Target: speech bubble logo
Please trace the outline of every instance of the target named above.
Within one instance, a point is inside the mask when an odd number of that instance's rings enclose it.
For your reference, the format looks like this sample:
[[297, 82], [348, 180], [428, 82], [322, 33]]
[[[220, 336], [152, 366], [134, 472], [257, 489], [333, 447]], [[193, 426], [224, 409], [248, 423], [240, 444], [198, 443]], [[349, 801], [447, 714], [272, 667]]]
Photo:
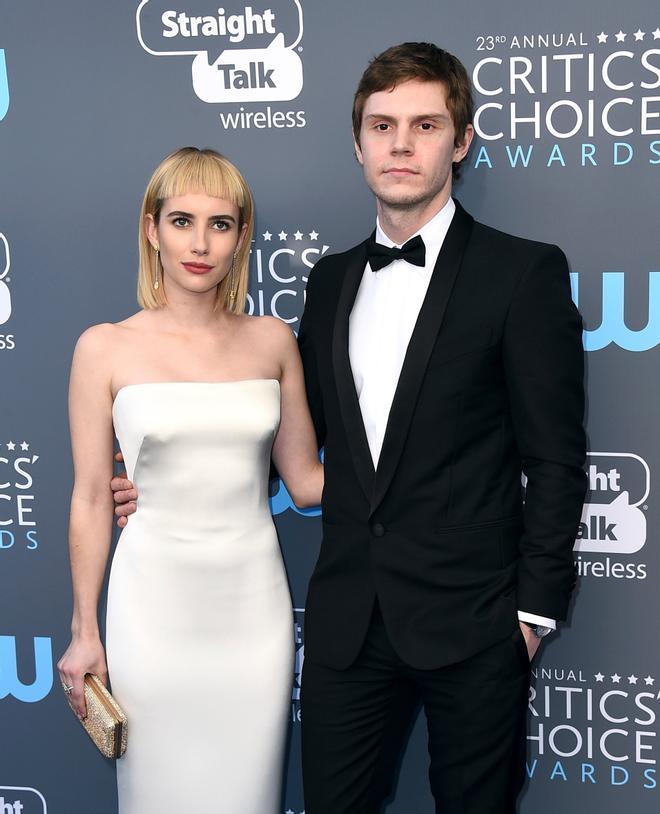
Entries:
[[0, 49], [0, 120], [4, 119], [8, 111], [10, 98], [5, 53], [3, 49]]
[[[4, 234], [0, 232], [0, 325], [6, 323], [9, 319], [11, 315], [11, 294], [8, 286], [3, 280], [7, 276], [10, 269], [10, 251], [8, 241]], [[2, 253], [4, 253], [4, 263], [2, 257]]]
[[[580, 552], [607, 554], [631, 554], [637, 552], [645, 545], [647, 537], [647, 523], [645, 514], [641, 508], [650, 494], [650, 470], [646, 461], [634, 453], [605, 453], [593, 452], [588, 455], [588, 469], [590, 498], [584, 505], [574, 550]], [[604, 494], [616, 495], [610, 502], [593, 499]], [[629, 490], [635, 481], [635, 499], [631, 500]]]
[[209, 103], [232, 102], [284, 101], [296, 98], [301, 92], [303, 85], [302, 63], [298, 54], [284, 47], [283, 35], [279, 33], [267, 49], [225, 50], [214, 64], [209, 64], [206, 55], [197, 55], [193, 62], [192, 69], [193, 87], [197, 96], [202, 100]]
[[646, 541], [647, 524], [645, 515], [641, 510], [629, 503], [629, 495], [624, 491], [616, 500], [609, 504], [585, 504], [580, 524], [580, 536], [576, 542], [575, 550], [581, 552], [623, 554], [633, 553], [641, 549]]
[[[136, 25], [138, 40], [145, 51], [156, 56], [194, 55], [192, 67], [193, 90], [200, 99], [208, 103], [223, 103], [287, 101], [297, 97], [303, 88], [303, 65], [296, 49], [303, 36], [303, 15], [300, 0], [275, 0], [276, 9], [270, 6], [262, 10], [250, 5], [239, 6], [237, 12], [230, 14], [222, 7], [209, 11], [209, 3], [197, 3], [196, 13], [166, 9], [162, 0], [142, 0], [136, 12]], [[291, 44], [286, 44], [285, 35], [295, 33]], [[291, 15], [293, 1], [296, 19]]]

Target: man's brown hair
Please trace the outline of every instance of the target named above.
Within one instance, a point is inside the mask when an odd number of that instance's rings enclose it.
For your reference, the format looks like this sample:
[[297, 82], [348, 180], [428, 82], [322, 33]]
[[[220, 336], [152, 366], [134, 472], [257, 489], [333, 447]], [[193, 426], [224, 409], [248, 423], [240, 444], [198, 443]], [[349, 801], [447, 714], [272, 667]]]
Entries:
[[[418, 42], [409, 42], [392, 46], [371, 60], [361, 78], [354, 97], [352, 116], [353, 133], [356, 143], [360, 145], [360, 132], [364, 107], [368, 97], [374, 93], [393, 89], [401, 83], [412, 80], [443, 82], [447, 94], [447, 105], [455, 130], [455, 147], [463, 143], [467, 126], [473, 121], [473, 104], [470, 80], [463, 64], [452, 54], [430, 43]], [[458, 175], [458, 165], [454, 163], [454, 175]]]

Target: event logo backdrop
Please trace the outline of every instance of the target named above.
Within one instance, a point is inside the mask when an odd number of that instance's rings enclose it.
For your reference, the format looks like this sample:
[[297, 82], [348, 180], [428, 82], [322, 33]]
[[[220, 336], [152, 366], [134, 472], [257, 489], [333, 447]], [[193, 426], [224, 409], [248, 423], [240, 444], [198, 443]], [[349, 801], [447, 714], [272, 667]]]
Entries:
[[507, 160], [512, 167], [528, 168], [532, 161], [564, 167], [577, 164], [581, 166], [620, 165], [643, 160], [653, 166], [660, 162], [660, 30], [627, 32], [593, 34], [585, 31], [530, 33], [503, 29], [497, 34], [477, 37], [477, 49], [481, 56], [473, 68], [472, 77], [478, 100], [474, 123], [476, 132], [482, 140], [494, 143], [480, 146], [475, 163], [492, 168], [495, 161]]
[[315, 229], [305, 232], [299, 228], [293, 229], [275, 228], [271, 226], [265, 230], [262, 226], [254, 238], [251, 253], [251, 285], [247, 308], [248, 314], [260, 316], [267, 315], [276, 316], [291, 326], [296, 333], [300, 315], [304, 306], [305, 288], [309, 271], [330, 248]]
[[19, 443], [14, 441], [9, 441], [0, 446], [0, 485], [0, 551], [15, 547], [33, 550], [38, 548], [38, 528], [35, 511], [35, 466], [41, 457], [30, 449], [30, 444], [24, 440]]
[[[499, 229], [560, 245], [569, 259], [573, 297], [584, 315], [588, 395], [589, 491], [575, 545], [576, 595], [568, 622], [545, 641], [534, 666], [529, 699], [527, 781], [520, 808], [521, 814], [657, 812], [658, 706], [660, 699], [659, 513], [654, 482], [660, 460], [657, 420], [659, 399], [660, 269], [657, 214], [660, 203], [660, 12], [651, 0], [611, 6], [592, 0], [570, 5], [465, 0], [462, 4], [416, 0], [384, 10], [376, 1], [258, 0], [215, 4], [208, 1], [124, 0], [90, 6], [85, 0], [61, 0], [47, 25], [35, 26], [40, 4], [28, 0], [3, 6], [0, 19], [0, 635], [0, 813], [117, 814], [113, 765], [101, 758], [69, 710], [57, 683], [55, 663], [68, 643], [71, 605], [66, 537], [71, 474], [66, 407], [68, 370], [75, 339], [89, 324], [120, 320], [135, 310], [136, 220], [146, 181], [163, 155], [184, 144], [218, 147], [239, 165], [252, 187], [257, 206], [248, 312], [276, 316], [298, 331], [309, 271], [322, 254], [341, 251], [368, 236], [374, 225], [374, 205], [353, 155], [350, 122], [351, 96], [369, 58], [396, 41], [433, 40], [461, 57], [474, 80], [477, 136], [455, 195], [475, 217]], [[282, 482], [272, 483], [270, 501], [285, 557], [294, 606], [295, 673], [292, 677], [291, 731], [282, 814], [305, 814], [300, 771], [300, 675], [304, 661], [304, 600], [320, 539], [319, 509], [297, 510]], [[425, 726], [420, 716], [407, 745], [388, 814], [430, 814]]]
[[[565, 783], [569, 781], [591, 785], [630, 786], [651, 792], [657, 788], [657, 719], [660, 706], [660, 694], [655, 687], [656, 679], [645, 673], [645, 665], [635, 674], [629, 666], [620, 672], [589, 674], [579, 668], [553, 667], [547, 666], [534, 670], [535, 682], [530, 694], [527, 773], [530, 779]], [[609, 665], [602, 669], [611, 670], [612, 659], [608, 659]]]

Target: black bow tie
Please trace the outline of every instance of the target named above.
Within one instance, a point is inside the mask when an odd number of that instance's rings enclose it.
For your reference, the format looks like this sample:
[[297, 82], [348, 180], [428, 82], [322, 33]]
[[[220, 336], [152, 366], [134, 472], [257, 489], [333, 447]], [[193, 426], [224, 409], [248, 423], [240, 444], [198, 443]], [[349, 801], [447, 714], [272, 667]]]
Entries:
[[421, 236], [417, 235], [403, 244], [401, 248], [392, 247], [391, 248], [378, 243], [372, 238], [368, 241], [367, 253], [368, 261], [372, 270], [376, 272], [398, 259], [402, 259], [414, 265], [421, 267], [425, 265], [425, 245]]

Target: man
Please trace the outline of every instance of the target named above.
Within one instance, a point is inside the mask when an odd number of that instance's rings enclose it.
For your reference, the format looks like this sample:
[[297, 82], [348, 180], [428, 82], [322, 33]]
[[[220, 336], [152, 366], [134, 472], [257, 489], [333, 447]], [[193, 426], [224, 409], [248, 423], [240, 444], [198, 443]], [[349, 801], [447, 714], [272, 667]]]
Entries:
[[[311, 411], [320, 445], [326, 446], [322, 549], [309, 587], [306, 611], [306, 651], [302, 691], [303, 762], [306, 814], [376, 814], [387, 794], [410, 707], [422, 701], [429, 729], [430, 779], [438, 813], [454, 814], [512, 814], [524, 775], [525, 719], [530, 663], [542, 636], [565, 618], [574, 578], [572, 550], [585, 490], [581, 321], [571, 299], [566, 259], [556, 247], [512, 237], [475, 222], [451, 197], [452, 177], [467, 154], [473, 134], [470, 82], [462, 63], [446, 52], [423, 42], [392, 46], [371, 62], [361, 80], [352, 107], [355, 151], [376, 201], [378, 219], [374, 235], [348, 252], [321, 259], [310, 276], [299, 338]], [[524, 504], [521, 473], [528, 479]]]
[[[438, 812], [513, 812], [523, 776], [529, 662], [543, 634], [565, 616], [574, 577], [572, 550], [585, 490], [581, 321], [571, 300], [566, 260], [557, 248], [514, 238], [478, 224], [451, 198], [452, 170], [464, 159], [473, 136], [470, 82], [459, 60], [430, 44], [410, 43], [390, 48], [371, 62], [360, 82], [352, 108], [355, 151], [377, 203], [376, 235], [348, 252], [322, 259], [311, 274], [299, 337], [311, 409], [320, 443], [325, 444], [326, 483], [323, 504], [323, 545], [309, 588], [306, 610], [306, 653], [302, 692], [303, 754], [306, 814], [377, 812], [388, 785], [379, 781], [391, 763], [401, 723], [402, 700], [416, 696], [422, 699], [428, 723], [431, 785]], [[526, 505], [521, 498], [521, 469], [528, 477]]]

